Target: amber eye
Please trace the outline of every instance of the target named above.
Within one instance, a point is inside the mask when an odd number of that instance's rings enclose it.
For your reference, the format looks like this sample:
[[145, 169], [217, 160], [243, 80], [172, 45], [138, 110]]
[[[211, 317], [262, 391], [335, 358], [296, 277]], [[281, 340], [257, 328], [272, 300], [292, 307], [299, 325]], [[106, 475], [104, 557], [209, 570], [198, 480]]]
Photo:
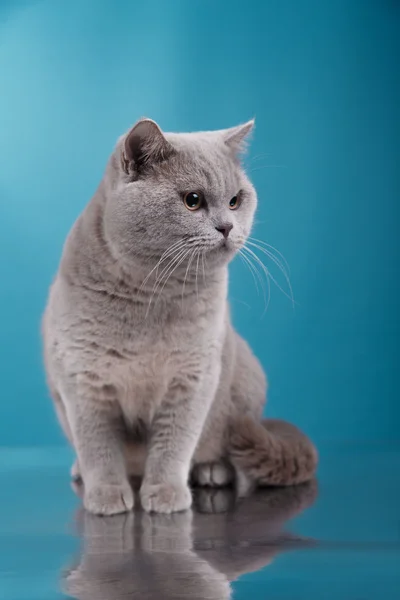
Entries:
[[193, 211], [195, 211], [201, 208], [203, 204], [203, 197], [200, 193], [194, 192], [188, 192], [190, 193], [186, 193], [183, 199], [184, 204], [188, 210]]
[[241, 202], [241, 199], [239, 195], [236, 195], [231, 199], [229, 203], [229, 207], [231, 210], [235, 210], [236, 209], [240, 206]]

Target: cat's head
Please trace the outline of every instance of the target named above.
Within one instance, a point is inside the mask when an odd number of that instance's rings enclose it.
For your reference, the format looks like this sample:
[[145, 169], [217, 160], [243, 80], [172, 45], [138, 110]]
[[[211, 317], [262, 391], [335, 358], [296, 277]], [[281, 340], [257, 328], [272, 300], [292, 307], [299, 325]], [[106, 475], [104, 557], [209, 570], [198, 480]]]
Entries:
[[105, 228], [107, 236], [119, 256], [131, 257], [144, 263], [156, 262], [163, 256], [180, 258], [185, 267], [191, 256], [204, 255], [207, 266], [227, 264], [244, 244], [251, 230], [257, 199], [255, 190], [246, 175], [240, 163], [239, 156], [254, 125], [254, 121], [229, 129], [209, 132], [177, 134], [163, 133], [155, 122], [144, 118], [119, 140], [111, 163], [114, 175], [106, 206]]

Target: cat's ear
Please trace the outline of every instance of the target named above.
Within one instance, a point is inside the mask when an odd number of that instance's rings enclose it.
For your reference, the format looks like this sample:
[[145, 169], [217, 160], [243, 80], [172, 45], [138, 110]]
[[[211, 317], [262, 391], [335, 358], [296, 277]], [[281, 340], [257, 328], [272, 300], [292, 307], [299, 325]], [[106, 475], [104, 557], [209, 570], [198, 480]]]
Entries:
[[166, 139], [157, 123], [149, 119], [140, 119], [133, 127], [125, 137], [122, 150], [122, 165], [124, 170], [127, 174], [132, 173], [139, 173], [144, 167], [168, 159], [174, 152], [174, 148]]
[[247, 145], [250, 135], [254, 128], [255, 122], [254, 118], [253, 119], [243, 124], [223, 131], [224, 142], [233, 152], [237, 154], [242, 152], [246, 150]]

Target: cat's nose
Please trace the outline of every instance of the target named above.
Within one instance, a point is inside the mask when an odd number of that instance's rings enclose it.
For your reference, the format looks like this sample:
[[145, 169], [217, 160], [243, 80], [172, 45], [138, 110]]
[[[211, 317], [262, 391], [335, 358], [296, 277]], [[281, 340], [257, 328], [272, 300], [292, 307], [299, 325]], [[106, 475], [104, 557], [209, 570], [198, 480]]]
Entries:
[[227, 239], [231, 230], [233, 229], [233, 225], [230, 223], [226, 223], [219, 226], [216, 226], [215, 229], [223, 235], [225, 239]]

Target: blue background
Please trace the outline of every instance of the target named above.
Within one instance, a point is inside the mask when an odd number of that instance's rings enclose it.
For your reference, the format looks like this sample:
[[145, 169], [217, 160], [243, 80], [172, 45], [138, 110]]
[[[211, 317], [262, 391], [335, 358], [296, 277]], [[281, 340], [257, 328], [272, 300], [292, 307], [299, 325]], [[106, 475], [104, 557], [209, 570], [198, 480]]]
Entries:
[[[290, 263], [296, 307], [274, 286], [267, 314], [250, 275], [239, 261], [232, 266], [231, 296], [235, 322], [263, 362], [271, 382], [269, 413], [294, 421], [317, 439], [367, 440], [399, 438], [398, 375], [399, 142], [399, 3], [394, 0], [285, 0], [247, 1], [184, 0], [154, 1], [72, 0], [0, 1], [0, 365], [1, 371], [0, 446], [58, 445], [63, 442], [46, 391], [41, 357], [40, 318], [67, 232], [97, 186], [115, 139], [143, 114], [157, 120], [164, 129], [178, 131], [229, 127], [256, 115], [257, 129], [247, 162], [260, 199], [255, 236], [277, 247]], [[272, 270], [283, 287], [285, 280]]]

